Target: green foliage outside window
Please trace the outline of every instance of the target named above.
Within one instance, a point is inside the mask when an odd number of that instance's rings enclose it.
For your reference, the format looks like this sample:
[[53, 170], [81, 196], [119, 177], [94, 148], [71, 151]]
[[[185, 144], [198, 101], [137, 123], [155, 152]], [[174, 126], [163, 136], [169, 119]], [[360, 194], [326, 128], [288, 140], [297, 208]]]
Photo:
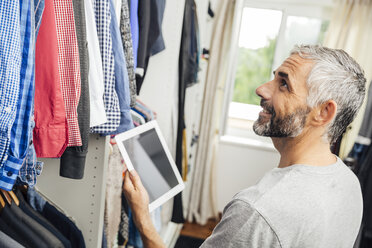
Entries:
[[244, 47], [239, 48], [238, 65], [235, 80], [235, 84], [233, 97], [233, 101], [242, 103], [258, 105], [260, 104], [260, 99], [255, 93], [255, 89], [260, 85], [270, 80], [272, 72], [272, 65], [275, 51], [276, 39], [270, 39], [267, 46], [261, 48], [255, 49], [244, 48]]

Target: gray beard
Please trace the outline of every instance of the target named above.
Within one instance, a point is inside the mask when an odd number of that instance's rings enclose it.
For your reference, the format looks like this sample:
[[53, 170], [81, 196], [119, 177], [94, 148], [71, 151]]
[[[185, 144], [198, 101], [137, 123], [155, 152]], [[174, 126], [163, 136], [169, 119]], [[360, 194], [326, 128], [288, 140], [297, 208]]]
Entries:
[[307, 108], [298, 108], [292, 113], [286, 116], [281, 118], [277, 117], [275, 112], [272, 107], [272, 115], [269, 121], [265, 121], [260, 117], [254, 122], [253, 129], [256, 134], [261, 136], [274, 137], [295, 137], [299, 135], [302, 131], [305, 125], [308, 113], [310, 112], [310, 108], [306, 107]]

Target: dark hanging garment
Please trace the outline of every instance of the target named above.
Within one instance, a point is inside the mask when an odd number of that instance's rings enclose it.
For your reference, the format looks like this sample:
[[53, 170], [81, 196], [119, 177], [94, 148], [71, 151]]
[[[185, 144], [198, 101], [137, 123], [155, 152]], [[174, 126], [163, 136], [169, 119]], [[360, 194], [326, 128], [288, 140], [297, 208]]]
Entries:
[[164, 38], [163, 40], [162, 29], [162, 24], [164, 13], [166, 1], [164, 0], [156, 0], [157, 5], [158, 15], [159, 31], [159, 35], [155, 42], [154, 43], [151, 49], [151, 55], [154, 55], [164, 50], [165, 49]]
[[372, 204], [372, 148], [371, 144], [366, 150], [366, 156], [363, 162], [359, 171], [358, 176], [361, 185], [363, 197], [363, 211], [362, 228], [360, 232], [360, 243], [359, 248], [366, 248], [371, 247], [372, 243], [372, 210], [371, 212]]
[[[26, 247], [47, 247], [45, 248], [52, 247], [60, 248], [64, 247], [62, 243], [50, 232], [29, 216], [22, 211], [17, 205], [13, 203], [10, 207], [6, 206], [2, 211], [1, 218], [7, 224], [9, 228], [15, 231], [17, 236], [11, 237], [19, 242]], [[1, 230], [10, 236], [12, 233], [6, 233], [6, 230]], [[22, 243], [22, 240], [27, 240], [26, 243]], [[18, 238], [20, 235], [20, 239]]]
[[368, 99], [363, 119], [362, 124], [359, 131], [358, 136], [352, 149], [349, 155], [355, 165], [354, 166], [354, 171], [358, 177], [360, 182], [363, 196], [363, 212], [362, 227], [357, 242], [360, 242], [355, 247], [365, 248], [372, 247], [372, 147], [371, 143], [372, 137], [372, 88], [370, 85], [368, 92]]
[[88, 65], [88, 53], [86, 33], [86, 23], [84, 1], [73, 0], [73, 5], [76, 34], [78, 43], [81, 79], [81, 93], [77, 110], [78, 116], [78, 122], [83, 146], [67, 147], [60, 160], [60, 176], [75, 179], [82, 179], [84, 175], [84, 172], [86, 157], [88, 150], [90, 119], [90, 102], [89, 95], [88, 74], [89, 70]]
[[[20, 220], [23, 224], [25, 226], [34, 232], [46, 245], [46, 247], [63, 248], [64, 246], [61, 241], [39, 223], [22, 211], [17, 205], [13, 203], [10, 205], [10, 209], [13, 215]], [[40, 247], [42, 246], [37, 245], [36, 247]]]
[[21, 222], [12, 214], [8, 205], [6, 205], [3, 209], [0, 216], [0, 230], [19, 243], [25, 247], [35, 247], [39, 244], [39, 247], [46, 247], [46, 246], [39, 236], [35, 235], [36, 234]]
[[41, 213], [44, 217], [58, 229], [70, 242], [72, 247], [75, 248], [85, 248], [85, 242], [82, 233], [78, 228], [67, 216], [60, 212], [53, 206], [47, 202], [46, 203]]
[[[179, 93], [178, 116], [177, 141], [176, 146], [176, 164], [182, 176], [182, 167], [183, 153], [182, 149], [183, 139], [183, 135], [185, 127], [184, 111], [185, 101], [185, 96], [186, 88], [197, 82], [196, 81], [198, 69], [198, 32], [196, 10], [196, 6], [194, 0], [186, 0], [185, 4], [183, 24], [179, 60]], [[175, 195], [172, 218], [172, 222], [179, 223], [184, 223], [182, 201], [182, 196], [180, 192], [176, 197]]]
[[26, 214], [37, 222], [51, 233], [59, 240], [60, 240], [63, 245], [64, 248], [71, 248], [71, 244], [70, 241], [65, 238], [52, 224], [39, 213], [35, 210], [27, 203], [19, 189], [18, 188], [15, 192], [17, 197], [19, 200], [19, 208]]
[[[353, 170], [357, 175], [360, 180], [360, 177], [366, 177], [365, 173], [368, 168], [364, 168], [365, 166], [369, 167], [369, 163], [371, 161], [363, 162], [367, 159], [369, 147], [371, 146], [372, 134], [372, 87], [369, 87], [368, 94], [368, 99], [365, 110], [362, 123], [357, 137], [355, 143], [350, 152], [347, 159], [353, 163]], [[363, 181], [360, 181], [363, 188]]]
[[152, 48], [155, 42], [158, 38], [160, 34], [161, 24], [159, 23], [157, 1], [155, 0], [143, 0], [139, 1], [138, 10], [139, 34], [139, 42], [137, 56], [136, 80], [137, 94], [139, 94], [141, 88], [145, 77], [149, 60], [151, 53]]

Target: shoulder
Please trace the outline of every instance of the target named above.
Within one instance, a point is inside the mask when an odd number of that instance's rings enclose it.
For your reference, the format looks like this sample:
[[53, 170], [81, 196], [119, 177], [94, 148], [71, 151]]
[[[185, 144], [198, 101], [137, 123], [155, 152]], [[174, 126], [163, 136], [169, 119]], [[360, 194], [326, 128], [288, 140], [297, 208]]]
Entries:
[[238, 199], [234, 199], [226, 206], [220, 223], [216, 227], [212, 234], [205, 242], [202, 246], [203, 248], [212, 247], [281, 247], [277, 236], [270, 226], [255, 208], [245, 201]]

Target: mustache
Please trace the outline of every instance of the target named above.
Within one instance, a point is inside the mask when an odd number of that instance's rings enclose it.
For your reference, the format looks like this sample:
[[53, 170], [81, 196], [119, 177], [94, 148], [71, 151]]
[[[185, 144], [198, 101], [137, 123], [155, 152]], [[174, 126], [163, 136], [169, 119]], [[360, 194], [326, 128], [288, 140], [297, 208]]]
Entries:
[[270, 104], [270, 102], [269, 104], [267, 100], [261, 100], [260, 102], [260, 106], [271, 114], [275, 113], [275, 111], [273, 105]]

